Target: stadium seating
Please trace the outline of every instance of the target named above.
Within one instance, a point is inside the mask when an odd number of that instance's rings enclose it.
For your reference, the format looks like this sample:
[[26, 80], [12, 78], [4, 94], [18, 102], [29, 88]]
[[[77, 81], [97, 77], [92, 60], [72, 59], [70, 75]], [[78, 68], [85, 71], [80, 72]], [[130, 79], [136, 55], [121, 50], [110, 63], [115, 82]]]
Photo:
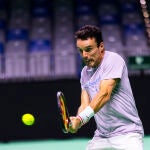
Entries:
[[[83, 25], [90, 24], [99, 26], [102, 30], [102, 33], [106, 50], [117, 52], [123, 57], [128, 65], [128, 58], [131, 56], [150, 56], [150, 48], [147, 41], [146, 31], [143, 17], [141, 11], [139, 2], [135, 0], [107, 0], [103, 1], [95, 0], [51, 0], [53, 1], [45, 0], [18, 0], [10, 1], [0, 0], [0, 79], [4, 80], [11, 79], [34, 79], [75, 78], [79, 78], [79, 73], [82, 67], [82, 61], [75, 47], [74, 32]], [[129, 75], [140, 75], [140, 70], [129, 70]], [[148, 70], [144, 70], [146, 75], [150, 74]]]

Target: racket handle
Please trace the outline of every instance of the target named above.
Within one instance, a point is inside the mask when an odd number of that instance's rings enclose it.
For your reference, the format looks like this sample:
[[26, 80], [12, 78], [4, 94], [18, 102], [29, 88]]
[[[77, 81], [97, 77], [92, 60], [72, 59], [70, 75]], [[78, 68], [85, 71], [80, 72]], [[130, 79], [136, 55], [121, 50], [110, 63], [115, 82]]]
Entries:
[[72, 122], [70, 121], [68, 124], [69, 128], [70, 127], [72, 126]]

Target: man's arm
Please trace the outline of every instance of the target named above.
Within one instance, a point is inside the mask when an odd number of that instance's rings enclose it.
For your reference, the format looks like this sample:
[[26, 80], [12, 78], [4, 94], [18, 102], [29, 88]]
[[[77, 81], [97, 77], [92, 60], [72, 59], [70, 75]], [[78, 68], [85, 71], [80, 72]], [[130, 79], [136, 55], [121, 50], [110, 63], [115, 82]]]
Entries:
[[[78, 114], [84, 110], [88, 105], [89, 107], [90, 101], [89, 96], [86, 90], [85, 89], [81, 91], [81, 103], [78, 109], [77, 115], [78, 117]], [[71, 116], [70, 119], [71, 119], [72, 125], [68, 130], [68, 132], [72, 133], [76, 133], [77, 131], [81, 126], [81, 122], [79, 118], [77, 117]]]
[[[99, 85], [100, 90], [99, 91], [94, 98], [90, 101], [89, 98], [88, 93], [84, 89], [81, 94], [81, 104], [78, 110], [78, 116], [76, 117], [71, 117], [72, 125], [68, 130], [69, 132], [73, 133], [77, 132], [80, 127], [84, 124], [89, 121], [91, 116], [89, 115], [91, 112], [91, 110], [93, 114], [98, 112], [110, 99], [112, 92], [116, 85], [119, 79], [111, 79], [107, 80], [102, 80], [100, 83], [100, 87]], [[86, 119], [87, 116], [87, 121]], [[90, 107], [90, 111], [89, 109]]]
[[100, 89], [99, 91], [96, 95], [92, 100], [89, 105], [92, 109], [93, 109], [94, 113], [98, 112], [110, 99], [112, 92], [116, 85], [119, 79], [111, 79], [107, 80], [102, 80], [100, 84]]
[[84, 88], [81, 92], [81, 104], [79, 108], [78, 109], [77, 115], [87, 107], [90, 103], [90, 102], [89, 96], [86, 90]]

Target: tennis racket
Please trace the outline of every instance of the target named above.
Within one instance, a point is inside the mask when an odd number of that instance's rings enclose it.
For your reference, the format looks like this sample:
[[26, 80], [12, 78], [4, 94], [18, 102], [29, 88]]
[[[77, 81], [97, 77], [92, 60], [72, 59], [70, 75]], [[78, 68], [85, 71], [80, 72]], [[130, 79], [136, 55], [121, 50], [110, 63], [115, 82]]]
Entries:
[[60, 91], [58, 91], [57, 94], [57, 99], [58, 109], [59, 117], [61, 128], [63, 132], [64, 133], [68, 133], [67, 128], [68, 130], [69, 126], [71, 126], [71, 121], [69, 117], [70, 117], [68, 111], [65, 98], [64, 94]]

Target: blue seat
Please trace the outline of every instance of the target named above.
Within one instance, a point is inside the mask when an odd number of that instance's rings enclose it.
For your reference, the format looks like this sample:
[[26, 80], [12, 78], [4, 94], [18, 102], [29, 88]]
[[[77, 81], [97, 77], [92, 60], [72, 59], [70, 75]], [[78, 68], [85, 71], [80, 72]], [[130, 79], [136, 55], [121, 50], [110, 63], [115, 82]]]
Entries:
[[37, 6], [33, 8], [32, 12], [32, 16], [35, 17], [48, 17], [49, 16], [49, 12], [48, 8], [44, 7]]
[[139, 23], [130, 23], [132, 24], [127, 24], [123, 26], [123, 31], [125, 35], [128, 34], [137, 34], [142, 32], [143, 34], [145, 31], [145, 29], [143, 24]]
[[132, 2], [124, 1], [123, 3], [122, 1], [121, 7], [121, 11], [125, 13], [130, 12], [138, 12], [139, 8], [138, 10], [139, 7], [137, 3], [138, 2]]
[[107, 14], [103, 15], [100, 15], [99, 18], [100, 25], [113, 24], [119, 24], [120, 20], [120, 19], [118, 15], [119, 14]]
[[50, 40], [40, 39], [38, 40], [31, 40], [29, 43], [29, 52], [37, 52], [46, 51], [50, 51], [51, 49], [51, 44]]
[[76, 8], [76, 15], [80, 15], [89, 14], [93, 14], [93, 11], [91, 6], [87, 4], [81, 4], [83, 5], [78, 5]]
[[28, 36], [28, 30], [27, 29], [17, 28], [15, 29], [8, 29], [7, 34], [6, 32], [6, 36], [7, 40], [27, 40]]
[[111, 2], [111, 3], [102, 2], [104, 3], [100, 3], [98, 9], [98, 16], [100, 24], [100, 25], [111, 24], [120, 24], [120, 15], [119, 11], [117, 7], [118, 6]]

